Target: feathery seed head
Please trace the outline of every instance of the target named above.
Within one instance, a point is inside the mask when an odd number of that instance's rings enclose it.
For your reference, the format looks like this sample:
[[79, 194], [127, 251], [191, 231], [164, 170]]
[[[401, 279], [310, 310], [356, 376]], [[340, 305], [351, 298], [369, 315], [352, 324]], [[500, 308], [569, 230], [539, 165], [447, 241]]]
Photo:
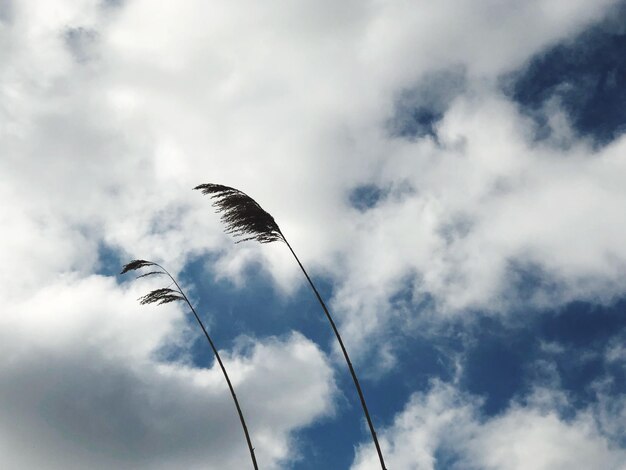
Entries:
[[169, 288], [160, 288], [154, 290], [143, 296], [139, 298], [140, 304], [144, 305], [153, 303], [157, 303], [159, 305], [177, 301], [183, 301], [185, 300], [179, 292], [173, 289]]
[[213, 205], [218, 213], [221, 213], [221, 219], [226, 227], [226, 232], [240, 238], [237, 243], [249, 240], [255, 240], [261, 243], [268, 243], [276, 241], [285, 241], [283, 235], [273, 217], [267, 212], [253, 199], [243, 192], [231, 187], [217, 184], [202, 184], [193, 189], [201, 190], [203, 194], [208, 195], [214, 200]]
[[123, 269], [120, 274], [124, 274], [130, 271], [139, 269], [148, 266], [152, 266], [156, 265], [152, 262], [144, 260], [138, 259], [134, 260], [132, 260], [132, 261], [123, 266]]
[[[156, 289], [143, 296], [138, 299], [142, 305], [155, 303], [159, 305], [177, 301], [184, 301], [186, 300], [180, 291], [168, 287]], [[149, 266], [156, 266], [160, 269], [160, 266], [153, 262], [144, 260], [136, 259], [123, 266], [121, 273], [122, 274]], [[137, 279], [149, 276], [158, 275], [165, 275], [168, 273], [162, 269], [145, 273], [137, 277]]]
[[155, 275], [162, 275], [166, 274], [162, 271], [151, 271], [138, 276], [137, 275], [137, 279]]

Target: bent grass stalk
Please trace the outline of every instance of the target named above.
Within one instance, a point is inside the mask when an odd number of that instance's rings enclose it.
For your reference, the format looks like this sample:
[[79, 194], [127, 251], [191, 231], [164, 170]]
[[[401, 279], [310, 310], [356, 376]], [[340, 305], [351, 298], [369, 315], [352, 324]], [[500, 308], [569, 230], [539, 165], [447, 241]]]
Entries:
[[134, 260], [124, 266], [121, 274], [147, 267], [153, 267], [157, 269], [138, 276], [137, 279], [155, 275], [165, 275], [171, 279], [175, 289], [169, 287], [156, 289], [143, 296], [138, 299], [142, 305], [155, 303], [159, 305], [177, 301], [182, 301], [187, 304], [204, 334], [216, 358], [227, 383], [238, 413], [239, 417], [245, 436], [254, 469], [258, 470], [256, 458], [248, 430], [240, 405], [235, 393], [234, 389], [218, 351], [214, 344], [198, 314], [174, 277], [164, 268], [160, 265], [151, 261], [141, 260]]
[[322, 308], [329, 322], [339, 344], [353, 380], [378, 456], [382, 470], [387, 470], [385, 464], [382, 452], [366, 402], [357, 376], [337, 327], [326, 305], [309, 275], [298, 257], [272, 216], [262, 208], [256, 201], [246, 194], [234, 188], [218, 184], [200, 184], [194, 188], [211, 197], [217, 213], [221, 213], [221, 220], [225, 224], [227, 233], [239, 238], [236, 243], [249, 240], [255, 240], [261, 243], [269, 243], [280, 240], [286, 244], [302, 271]]

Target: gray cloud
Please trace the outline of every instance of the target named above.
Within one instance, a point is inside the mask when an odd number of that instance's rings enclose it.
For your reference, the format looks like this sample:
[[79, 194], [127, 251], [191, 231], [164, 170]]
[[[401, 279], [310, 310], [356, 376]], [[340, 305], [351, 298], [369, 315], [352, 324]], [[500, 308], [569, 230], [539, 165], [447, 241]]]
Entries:
[[[14, 468], [239, 468], [248, 465], [249, 458], [237, 415], [219, 368], [200, 369], [183, 362], [169, 363], [161, 361], [159, 351], [168, 347], [189, 348], [194, 337], [184, 325], [180, 311], [175, 308], [143, 308], [137, 305], [138, 288], [120, 289], [111, 279], [94, 276], [87, 279], [59, 283], [22, 302], [4, 304], [1, 324], [2, 356], [0, 362], [1, 444], [4, 463]], [[269, 338], [262, 341], [247, 340], [247, 347], [222, 353], [246, 415], [259, 460], [264, 468], [282, 468], [282, 463], [297, 457], [297, 447], [290, 442], [294, 431], [332, 413], [335, 390], [332, 371], [322, 352], [303, 336], [294, 333], [284, 338]]]

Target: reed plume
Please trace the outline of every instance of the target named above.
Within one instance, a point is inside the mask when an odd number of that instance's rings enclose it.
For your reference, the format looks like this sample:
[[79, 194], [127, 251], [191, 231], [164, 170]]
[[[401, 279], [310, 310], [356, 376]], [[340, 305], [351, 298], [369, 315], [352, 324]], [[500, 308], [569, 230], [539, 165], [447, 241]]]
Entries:
[[148, 272], [137, 276], [137, 279], [150, 276], [161, 275], [168, 276], [175, 288], [166, 287], [155, 289], [138, 299], [141, 305], [151, 304], [155, 304], [159, 305], [179, 301], [186, 303], [204, 334], [215, 356], [230, 390], [231, 395], [236, 407], [245, 436], [254, 469], [258, 470], [256, 458], [248, 430], [240, 405], [227, 372], [217, 349], [195, 309], [187, 297], [174, 277], [164, 268], [159, 264], [149, 261], [136, 259], [123, 266], [121, 273], [122, 274], [148, 267], [155, 269]]
[[227, 186], [209, 183], [199, 185], [193, 188], [212, 198], [217, 213], [221, 213], [221, 219], [226, 227], [226, 232], [239, 238], [236, 243], [248, 240], [255, 240], [261, 243], [268, 243], [276, 241], [283, 241], [289, 249], [302, 271], [325, 314], [337, 339], [347, 364], [360, 400], [361, 404], [379, 459], [382, 470], [387, 470], [385, 464], [382, 452], [366, 403], [360, 384], [338, 329], [326, 305], [309, 275], [273, 217], [267, 212], [252, 198], [240, 190]]

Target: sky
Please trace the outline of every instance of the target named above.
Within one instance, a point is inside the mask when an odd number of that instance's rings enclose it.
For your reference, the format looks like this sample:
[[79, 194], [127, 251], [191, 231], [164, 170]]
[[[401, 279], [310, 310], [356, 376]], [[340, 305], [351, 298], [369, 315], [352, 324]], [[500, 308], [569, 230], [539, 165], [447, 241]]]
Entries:
[[141, 306], [137, 299], [164, 281], [119, 274], [122, 265], [137, 257], [161, 263], [180, 280], [220, 351], [239, 398], [262, 469], [372, 470], [380, 468], [355, 391], [335, 338], [301, 272], [284, 244], [233, 243], [207, 197], [191, 189], [201, 183], [221, 183], [246, 192], [274, 217], [325, 297], [355, 363], [389, 470], [626, 469], [626, 121], [626, 3], [622, 0], [392, 0], [296, 1], [0, 0], [0, 451], [3, 469], [251, 469], [244, 435], [222, 374], [184, 303]]

